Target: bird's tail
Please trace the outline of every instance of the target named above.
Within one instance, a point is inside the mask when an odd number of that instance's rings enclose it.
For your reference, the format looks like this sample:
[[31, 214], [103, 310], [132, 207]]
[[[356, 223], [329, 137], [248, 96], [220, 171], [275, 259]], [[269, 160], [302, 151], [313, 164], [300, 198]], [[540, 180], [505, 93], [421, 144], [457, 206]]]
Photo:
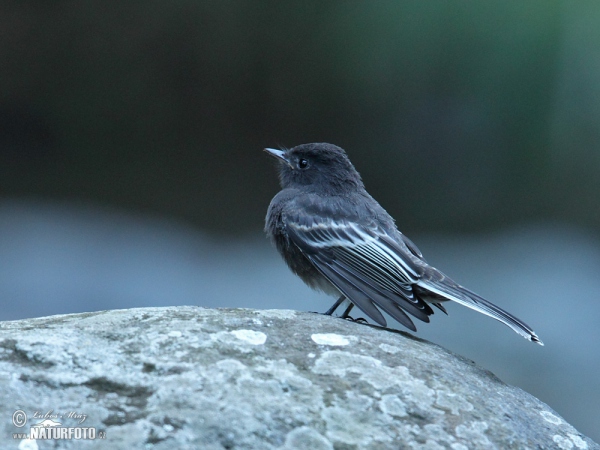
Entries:
[[544, 344], [533, 330], [524, 322], [497, 306], [471, 291], [459, 285], [436, 269], [435, 272], [428, 274], [416, 283], [420, 288], [433, 294], [437, 298], [441, 297], [448, 299], [493, 318], [508, 326], [526, 339], [543, 346]]

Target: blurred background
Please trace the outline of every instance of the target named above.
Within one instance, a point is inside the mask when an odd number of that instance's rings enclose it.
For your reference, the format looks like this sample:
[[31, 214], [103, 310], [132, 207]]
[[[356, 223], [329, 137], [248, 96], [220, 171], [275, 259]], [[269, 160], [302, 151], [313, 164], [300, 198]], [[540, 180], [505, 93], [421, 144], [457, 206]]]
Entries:
[[418, 324], [418, 335], [469, 358], [544, 401], [585, 434], [600, 442], [600, 201], [600, 3], [543, 0], [488, 2], [407, 1], [199, 2], [5, 1], [0, 4], [0, 320], [115, 308], [178, 305], [267, 308], [325, 311], [334, 300], [307, 288], [291, 274], [261, 232], [269, 200], [279, 190], [273, 163], [261, 149], [326, 140], [346, 149], [372, 195], [396, 218], [400, 229], [416, 242], [432, 265], [531, 324], [547, 346], [534, 346], [494, 320], [451, 304], [448, 317], [436, 313], [430, 325]]

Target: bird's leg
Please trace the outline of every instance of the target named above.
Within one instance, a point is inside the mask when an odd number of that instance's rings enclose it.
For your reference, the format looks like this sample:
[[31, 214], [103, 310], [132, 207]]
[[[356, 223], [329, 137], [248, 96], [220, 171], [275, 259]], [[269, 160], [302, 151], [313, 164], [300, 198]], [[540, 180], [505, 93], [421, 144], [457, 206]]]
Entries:
[[[354, 319], [351, 317], [349, 315], [354, 306], [354, 305], [351, 301], [349, 305], [345, 310], [339, 318], [345, 319], [349, 319], [355, 322], [364, 323], [368, 322], [363, 318]], [[343, 294], [334, 304], [331, 308], [324, 313], [326, 315], [332, 315], [333, 313], [340, 305], [346, 298]]]
[[345, 297], [343, 294], [332, 306], [332, 307], [327, 310], [324, 314], [325, 315], [332, 315], [333, 313], [340, 305], [345, 299]]
[[349, 319], [355, 322], [360, 323], [367, 323], [367, 320], [363, 318], [359, 318], [355, 319], [349, 316], [349, 314], [353, 308], [355, 304], [351, 303], [350, 304], [346, 309], [342, 315], [340, 317], [344, 319]]
[[349, 315], [355, 304], [351, 303], [350, 304], [343, 313], [340, 317], [343, 319], [345, 319], [349, 318]]

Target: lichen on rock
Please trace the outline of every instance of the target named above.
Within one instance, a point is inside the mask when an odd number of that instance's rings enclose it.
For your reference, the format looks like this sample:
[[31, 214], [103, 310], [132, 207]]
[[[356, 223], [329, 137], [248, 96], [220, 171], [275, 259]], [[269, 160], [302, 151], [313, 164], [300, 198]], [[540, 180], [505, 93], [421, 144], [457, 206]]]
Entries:
[[[57, 316], [0, 323], [0, 416], [6, 418], [0, 428], [0, 437], [15, 448], [37, 448], [38, 443], [12, 438], [38, 422], [34, 413], [52, 411], [64, 427], [95, 427], [105, 438], [91, 441], [55, 440], [52, 448], [170, 449], [175, 448], [238, 449], [288, 449], [431, 448], [472, 449], [539, 448], [600, 449], [599, 445], [582, 435], [545, 404], [520, 389], [506, 385], [490, 373], [434, 344], [397, 331], [373, 327], [317, 314], [283, 311], [173, 307], [119, 310]], [[17, 409], [27, 414], [28, 424], [19, 429], [9, 420]], [[82, 424], [68, 414], [73, 411], [86, 416]], [[40, 441], [39, 448], [48, 448], [46, 441]]]

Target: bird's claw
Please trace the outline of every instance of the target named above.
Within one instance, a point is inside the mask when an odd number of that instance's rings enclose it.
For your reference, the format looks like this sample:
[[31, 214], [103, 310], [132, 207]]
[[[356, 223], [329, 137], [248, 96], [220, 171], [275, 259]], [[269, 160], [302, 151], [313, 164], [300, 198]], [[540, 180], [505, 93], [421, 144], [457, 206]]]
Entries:
[[356, 323], [361, 323], [365, 324], [369, 322], [364, 318], [361, 317], [359, 318], [354, 319], [353, 317], [349, 316], [348, 316], [344, 319], [352, 321]]

